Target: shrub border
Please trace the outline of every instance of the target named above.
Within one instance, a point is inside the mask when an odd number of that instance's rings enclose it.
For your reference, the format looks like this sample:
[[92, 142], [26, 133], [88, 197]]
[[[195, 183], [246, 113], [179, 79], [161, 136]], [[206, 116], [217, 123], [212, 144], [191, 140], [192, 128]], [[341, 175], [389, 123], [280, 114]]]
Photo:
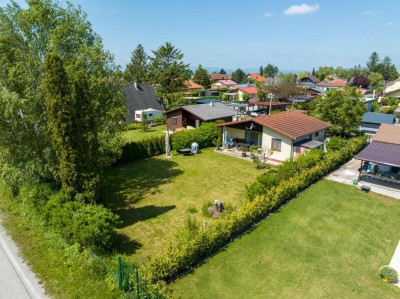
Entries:
[[313, 167], [303, 171], [296, 176], [280, 183], [265, 194], [260, 196], [256, 196], [254, 200], [245, 204], [237, 211], [226, 217], [219, 219], [211, 226], [200, 229], [192, 239], [186, 243], [173, 246], [171, 242], [167, 247], [166, 250], [149, 259], [148, 263], [142, 266], [142, 270], [148, 280], [154, 283], [162, 281], [171, 282], [191, 271], [195, 267], [199, 266], [233, 241], [249, 231], [269, 216], [278, 210], [320, 179], [346, 162], [356, 153], [360, 151], [366, 144], [366, 137], [356, 137], [349, 140], [343, 148], [337, 151], [329, 152], [321, 162]]

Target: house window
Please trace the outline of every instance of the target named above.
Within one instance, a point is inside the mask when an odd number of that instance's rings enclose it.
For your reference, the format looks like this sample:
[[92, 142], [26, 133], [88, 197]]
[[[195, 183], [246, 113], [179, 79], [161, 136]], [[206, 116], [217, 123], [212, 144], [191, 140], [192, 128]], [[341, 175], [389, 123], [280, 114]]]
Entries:
[[281, 140], [279, 139], [272, 138], [272, 140], [271, 149], [275, 151], [281, 151]]
[[136, 118], [139, 119], [141, 119], [142, 114], [141, 116], [141, 114], [136, 114]]
[[175, 117], [172, 118], [172, 123], [173, 125], [177, 125], [177, 118]]
[[319, 131], [317, 132], [315, 132], [314, 137], [318, 137], [319, 135]]
[[148, 114], [148, 117], [151, 118], [153, 117], [153, 114], [149, 113], [151, 114]]

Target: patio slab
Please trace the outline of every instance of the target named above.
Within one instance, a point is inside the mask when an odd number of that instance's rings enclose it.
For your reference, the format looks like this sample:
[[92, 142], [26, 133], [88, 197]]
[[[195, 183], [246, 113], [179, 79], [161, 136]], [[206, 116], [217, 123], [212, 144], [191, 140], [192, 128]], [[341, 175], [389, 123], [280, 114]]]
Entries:
[[[253, 161], [250, 156], [250, 152], [249, 154], [248, 152], [246, 157], [243, 157], [241, 156], [242, 152], [233, 148], [234, 149], [229, 149], [215, 150], [215, 152], [222, 154], [223, 154], [237, 158], [251, 162], [253, 162]], [[276, 165], [281, 165], [281, 163], [280, 162], [272, 161], [267, 158], [267, 164]]]
[[[352, 159], [337, 170], [329, 174], [325, 177], [326, 179], [346, 184], [353, 185], [353, 180], [358, 178], [358, 174], [359, 174], [358, 170], [361, 165], [359, 160]], [[370, 183], [363, 183], [363, 184], [367, 185], [371, 187], [370, 191], [373, 192], [395, 198], [400, 200], [400, 192], [399, 190], [374, 184]]]

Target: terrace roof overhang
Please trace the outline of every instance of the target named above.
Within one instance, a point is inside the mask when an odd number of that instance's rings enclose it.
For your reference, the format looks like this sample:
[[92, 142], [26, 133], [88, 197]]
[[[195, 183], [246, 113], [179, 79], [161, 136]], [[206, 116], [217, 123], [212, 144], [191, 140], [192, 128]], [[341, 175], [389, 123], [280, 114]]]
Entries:
[[400, 167], [400, 145], [388, 143], [374, 141], [371, 143], [358, 154], [355, 157], [355, 159], [377, 163], [391, 166]]

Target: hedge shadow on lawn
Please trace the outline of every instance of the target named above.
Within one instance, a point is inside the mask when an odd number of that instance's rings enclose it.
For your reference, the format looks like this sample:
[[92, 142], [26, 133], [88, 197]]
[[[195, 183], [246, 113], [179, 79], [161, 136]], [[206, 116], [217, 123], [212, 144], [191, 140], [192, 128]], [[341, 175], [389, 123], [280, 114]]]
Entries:
[[131, 255], [135, 253], [136, 251], [142, 247], [141, 243], [135, 240], [133, 240], [126, 235], [122, 233], [117, 233], [115, 237], [115, 243], [114, 241], [115, 246], [114, 248], [118, 254], [122, 254]]
[[149, 219], [154, 218], [175, 208], [175, 206], [158, 206], [150, 205], [138, 208], [134, 208], [134, 204], [145, 198], [148, 195], [158, 193], [160, 185], [171, 183], [175, 177], [183, 173], [176, 162], [162, 158], [151, 158], [122, 165], [112, 169], [106, 175], [106, 200], [105, 205], [121, 217], [122, 223], [118, 228], [128, 226], [139, 221], [143, 221]]

